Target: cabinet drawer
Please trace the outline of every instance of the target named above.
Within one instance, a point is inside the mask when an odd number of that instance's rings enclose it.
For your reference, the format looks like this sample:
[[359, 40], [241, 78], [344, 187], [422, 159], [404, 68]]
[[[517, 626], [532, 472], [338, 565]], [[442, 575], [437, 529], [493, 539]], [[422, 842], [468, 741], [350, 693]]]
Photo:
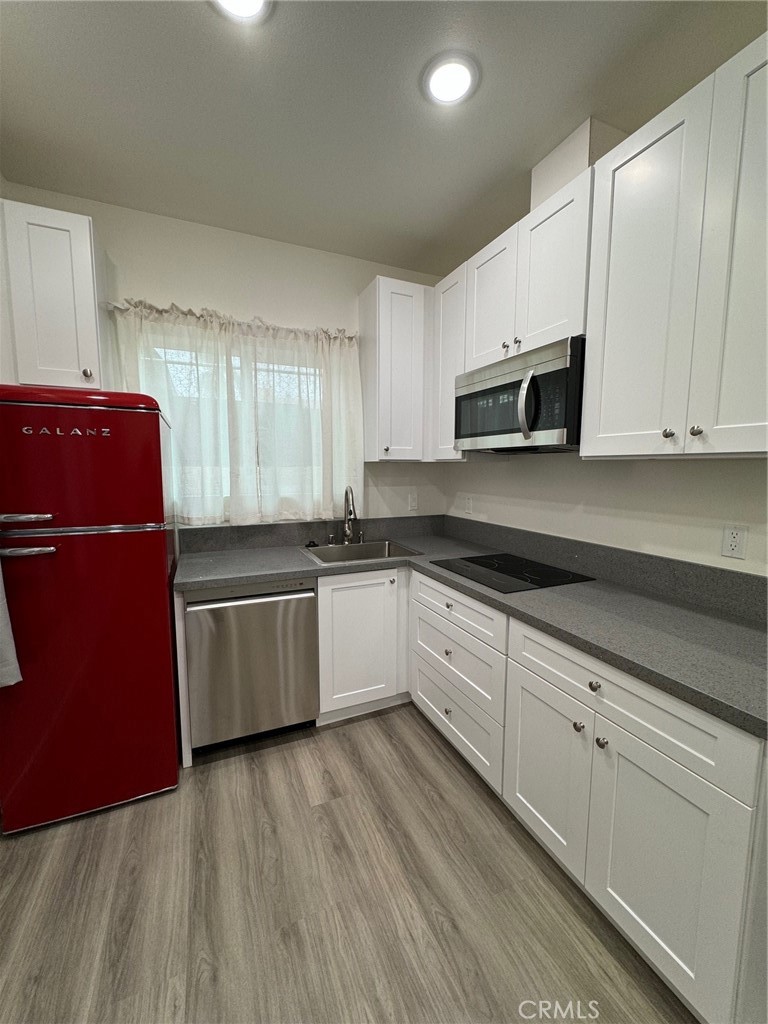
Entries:
[[417, 602], [413, 600], [410, 605], [410, 641], [411, 649], [456, 686], [461, 692], [499, 724], [503, 724], [504, 708], [506, 661], [505, 656]]
[[591, 709], [630, 732], [677, 762], [749, 806], [755, 806], [760, 760], [763, 744], [761, 740], [689, 704], [515, 620], [510, 618], [509, 637], [510, 658], [584, 703]]
[[411, 581], [411, 598], [454, 623], [503, 654], [507, 651], [507, 615], [482, 603], [455, 591], [449, 587], [417, 573], [413, 573]]
[[501, 793], [503, 745], [503, 728], [465, 697], [455, 686], [412, 651], [411, 656], [411, 693], [414, 702], [426, 716], [443, 734], [497, 793]]

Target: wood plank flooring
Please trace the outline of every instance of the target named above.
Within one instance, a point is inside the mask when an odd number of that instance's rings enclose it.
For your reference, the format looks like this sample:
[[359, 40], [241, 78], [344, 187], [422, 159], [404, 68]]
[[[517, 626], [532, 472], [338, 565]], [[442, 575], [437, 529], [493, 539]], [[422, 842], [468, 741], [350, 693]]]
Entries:
[[583, 1015], [597, 999], [601, 1024], [692, 1024], [691, 1015], [416, 709], [408, 705], [317, 731], [301, 730], [212, 753], [183, 775], [177, 792], [0, 842], [0, 1024], [380, 1024], [472, 1024], [522, 1021], [518, 1008], [522, 1000], [580, 1001]]

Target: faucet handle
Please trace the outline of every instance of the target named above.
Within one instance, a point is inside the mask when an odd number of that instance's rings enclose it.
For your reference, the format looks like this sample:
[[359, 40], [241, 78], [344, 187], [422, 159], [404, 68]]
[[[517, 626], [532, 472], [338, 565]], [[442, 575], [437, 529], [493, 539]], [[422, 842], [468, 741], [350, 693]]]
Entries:
[[361, 527], [359, 532], [359, 536], [358, 543], [362, 544], [363, 542], [364, 544], [364, 531], [362, 527]]

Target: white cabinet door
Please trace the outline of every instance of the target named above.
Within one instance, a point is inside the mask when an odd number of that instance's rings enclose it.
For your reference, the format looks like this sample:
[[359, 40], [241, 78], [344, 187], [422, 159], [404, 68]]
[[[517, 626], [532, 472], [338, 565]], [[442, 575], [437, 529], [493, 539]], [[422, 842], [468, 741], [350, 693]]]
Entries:
[[464, 264], [435, 286], [434, 297], [434, 339], [432, 375], [433, 387], [433, 401], [432, 405], [434, 444], [433, 457], [437, 460], [459, 460], [463, 458], [463, 453], [455, 449], [455, 377], [464, 372], [466, 316], [466, 292], [467, 270]]
[[389, 278], [378, 277], [360, 297], [359, 304], [361, 343], [361, 370], [363, 390], [365, 438], [365, 461], [421, 460], [423, 452], [423, 384], [425, 287]]
[[100, 388], [99, 342], [91, 222], [88, 217], [6, 200], [3, 204], [13, 331], [18, 383], [87, 388]]
[[584, 882], [595, 713], [579, 702], [511, 660], [508, 664], [504, 768], [502, 794], [504, 800], [549, 850], [580, 882]]
[[515, 352], [514, 339], [518, 226], [514, 225], [467, 261], [466, 351], [465, 371], [470, 371], [501, 359]]
[[570, 183], [537, 207], [518, 224], [518, 250], [516, 316], [516, 351], [525, 351], [565, 338], [584, 333], [586, 325], [587, 278], [592, 191], [592, 169], [588, 168]]
[[766, 339], [768, 335], [766, 311], [766, 143], [768, 71], [766, 64], [766, 37], [762, 36], [715, 73], [714, 101], [691, 383], [684, 449], [692, 453], [764, 452], [767, 447]]
[[679, 454], [684, 451], [687, 397], [689, 386], [713, 88], [711, 76], [596, 163], [595, 171], [581, 454], [588, 456]]
[[398, 599], [397, 570], [379, 570], [331, 577], [321, 577], [318, 581], [319, 660], [320, 672], [320, 712], [324, 713], [395, 695], [398, 688]]
[[680, 993], [711, 1023], [732, 1020], [752, 815], [748, 808], [599, 715], [595, 721], [595, 745], [607, 740], [605, 749], [594, 749], [586, 874], [588, 892]]

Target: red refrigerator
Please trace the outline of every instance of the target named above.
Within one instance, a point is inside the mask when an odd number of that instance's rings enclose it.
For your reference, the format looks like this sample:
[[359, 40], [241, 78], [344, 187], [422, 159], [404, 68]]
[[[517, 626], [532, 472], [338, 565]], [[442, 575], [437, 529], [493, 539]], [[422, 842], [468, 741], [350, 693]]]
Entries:
[[176, 728], [169, 585], [174, 559], [173, 532], [164, 506], [163, 470], [170, 432], [155, 400], [143, 395], [0, 385], [0, 557], [11, 624], [22, 681], [0, 689], [0, 806], [3, 832], [11, 832], [89, 812], [177, 786]]

